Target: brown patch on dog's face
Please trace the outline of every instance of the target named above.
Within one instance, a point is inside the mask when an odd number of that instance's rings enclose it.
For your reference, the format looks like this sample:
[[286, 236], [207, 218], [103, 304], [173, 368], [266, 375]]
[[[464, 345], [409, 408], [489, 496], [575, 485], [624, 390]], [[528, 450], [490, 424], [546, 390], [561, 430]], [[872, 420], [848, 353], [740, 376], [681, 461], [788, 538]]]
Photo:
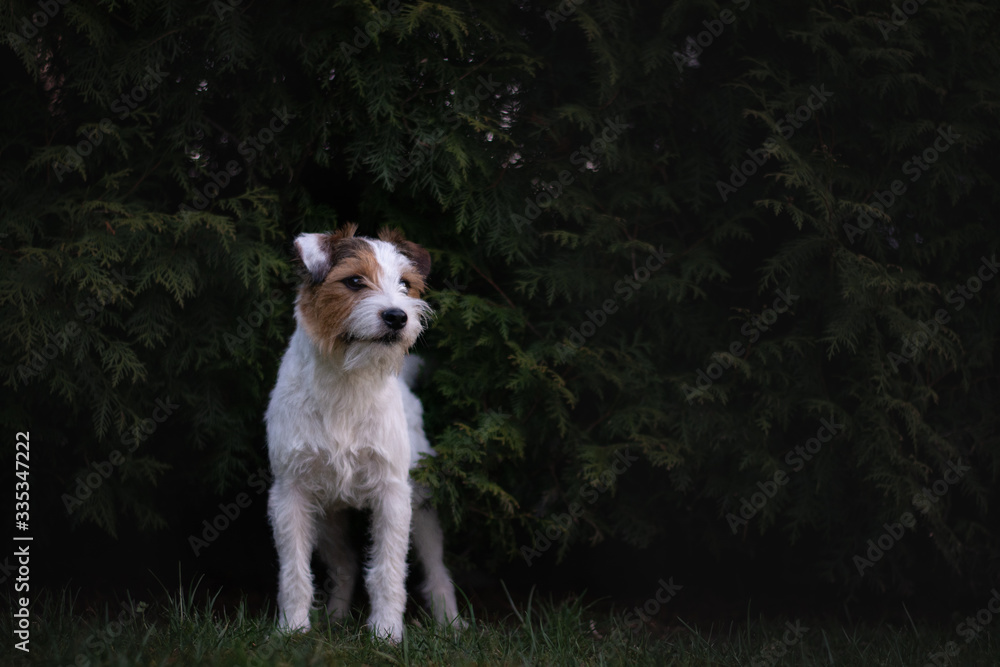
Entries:
[[302, 324], [311, 338], [325, 353], [329, 353], [340, 344], [345, 344], [343, 338], [347, 331], [346, 321], [351, 312], [366, 295], [366, 290], [374, 288], [381, 278], [381, 268], [369, 243], [363, 239], [350, 237], [354, 231], [353, 226], [342, 235], [333, 234], [324, 239], [322, 244], [331, 261], [331, 266], [321, 282], [306, 281], [300, 288], [298, 304]]
[[407, 270], [402, 272], [401, 278], [408, 283], [407, 291], [407, 295], [413, 298], [420, 298], [423, 293], [426, 289], [425, 281], [423, 276], [415, 270]]
[[400, 230], [384, 227], [379, 231], [378, 239], [395, 245], [401, 254], [408, 258], [413, 266], [413, 270], [404, 272], [402, 277], [410, 283], [408, 294], [416, 298], [420, 296], [426, 288], [425, 280], [429, 274], [431, 266], [431, 260], [429, 252], [420, 245], [406, 240]]

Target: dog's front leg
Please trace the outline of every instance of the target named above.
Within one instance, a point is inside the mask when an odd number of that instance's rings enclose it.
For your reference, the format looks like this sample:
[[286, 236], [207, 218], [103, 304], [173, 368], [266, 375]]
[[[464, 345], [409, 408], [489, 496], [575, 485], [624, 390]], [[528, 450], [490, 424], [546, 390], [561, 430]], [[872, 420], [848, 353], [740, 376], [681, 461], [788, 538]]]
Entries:
[[313, 584], [310, 561], [316, 538], [316, 509], [307, 496], [290, 481], [280, 479], [272, 487], [269, 498], [269, 515], [273, 530], [279, 558], [278, 625], [282, 631], [308, 630], [310, 626], [309, 615], [313, 594]]
[[411, 501], [411, 488], [407, 480], [403, 479], [390, 483], [383, 494], [376, 499], [372, 508], [372, 549], [366, 573], [366, 585], [371, 602], [372, 610], [368, 623], [375, 635], [397, 643], [402, 639], [403, 627], [403, 617], [406, 601], [405, 583], [406, 575], [406, 558], [409, 546], [410, 525], [412, 512]]

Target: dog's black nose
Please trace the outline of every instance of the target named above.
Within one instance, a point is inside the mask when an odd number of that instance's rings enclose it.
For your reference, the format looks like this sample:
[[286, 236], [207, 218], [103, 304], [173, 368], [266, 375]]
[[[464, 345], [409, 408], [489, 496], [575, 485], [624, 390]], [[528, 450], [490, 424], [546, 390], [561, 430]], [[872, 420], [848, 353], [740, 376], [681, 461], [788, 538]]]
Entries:
[[402, 329], [406, 324], [407, 320], [407, 315], [403, 310], [396, 308], [384, 310], [381, 314], [383, 320], [391, 330], [396, 330]]

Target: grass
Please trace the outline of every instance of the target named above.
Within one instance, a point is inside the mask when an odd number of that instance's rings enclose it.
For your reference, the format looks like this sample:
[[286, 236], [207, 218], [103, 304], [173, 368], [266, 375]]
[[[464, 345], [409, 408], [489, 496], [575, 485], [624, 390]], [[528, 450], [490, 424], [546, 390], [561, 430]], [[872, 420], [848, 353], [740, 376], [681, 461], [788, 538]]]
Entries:
[[[404, 641], [398, 647], [373, 640], [356, 618], [343, 625], [319, 623], [308, 633], [287, 637], [275, 632], [272, 610], [251, 613], [245, 600], [229, 608], [221, 608], [217, 595], [200, 594], [195, 586], [170, 592], [151, 605], [129, 599], [116, 609], [78, 613], [78, 601], [70, 594], [42, 597], [32, 608], [30, 655], [14, 649], [6, 641], [0, 657], [3, 665], [51, 665], [81, 667], [144, 665], [252, 666], [365, 664], [370, 665], [642, 665], [689, 667], [695, 665], [764, 667], [773, 665], [822, 666], [934, 665], [938, 667], [996, 665], [1000, 654], [999, 628], [986, 627], [969, 643], [951, 627], [923, 627], [911, 620], [902, 626], [883, 625], [847, 627], [838, 622], [791, 619], [749, 619], [708, 628], [689, 625], [680, 619], [658, 635], [627, 628], [620, 615], [599, 614], [579, 600], [538, 602], [530, 599], [521, 609], [512, 604], [510, 613], [486, 620], [467, 613], [470, 629], [458, 633], [432, 626], [426, 617], [409, 617]], [[3, 634], [12, 637], [10, 613], [3, 615]], [[943, 653], [949, 641], [959, 650], [956, 656]]]

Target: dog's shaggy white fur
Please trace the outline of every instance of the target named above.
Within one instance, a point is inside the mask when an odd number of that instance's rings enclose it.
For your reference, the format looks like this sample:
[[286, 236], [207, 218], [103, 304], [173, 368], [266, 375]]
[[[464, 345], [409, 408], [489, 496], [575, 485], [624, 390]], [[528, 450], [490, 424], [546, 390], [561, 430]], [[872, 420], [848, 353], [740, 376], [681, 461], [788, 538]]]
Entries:
[[302, 234], [295, 244], [306, 274], [295, 305], [296, 328], [282, 362], [266, 415], [269, 454], [274, 480], [269, 499], [269, 513], [280, 562], [278, 602], [280, 627], [285, 630], [308, 629], [314, 587], [309, 561], [315, 548], [328, 567], [335, 587], [327, 605], [330, 615], [340, 619], [348, 613], [357, 571], [356, 557], [347, 536], [347, 508], [371, 508], [372, 531], [365, 581], [371, 603], [370, 628], [376, 635], [396, 642], [402, 638], [407, 553], [412, 519], [415, 549], [426, 571], [424, 590], [437, 622], [461, 625], [453, 585], [443, 561], [443, 535], [435, 512], [425, 504], [430, 492], [422, 487], [412, 492], [408, 469], [418, 465], [421, 454], [434, 455], [424, 434], [421, 403], [410, 389], [420, 361], [405, 356], [421, 332], [429, 307], [420, 298], [431, 263], [428, 252], [395, 232], [383, 230], [378, 239], [354, 236], [355, 227], [350, 225], [332, 234]]

